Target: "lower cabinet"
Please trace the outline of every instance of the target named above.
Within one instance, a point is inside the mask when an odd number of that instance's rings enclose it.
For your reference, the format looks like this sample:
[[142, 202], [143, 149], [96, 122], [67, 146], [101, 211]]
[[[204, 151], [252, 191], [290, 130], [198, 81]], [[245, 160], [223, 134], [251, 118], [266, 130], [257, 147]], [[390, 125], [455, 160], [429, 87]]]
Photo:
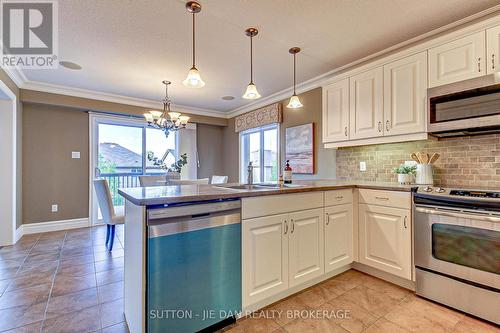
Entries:
[[272, 216], [249, 219], [242, 222], [242, 269], [243, 307], [253, 304], [288, 289], [289, 285], [289, 272], [288, 268], [289, 256], [289, 240], [287, 235], [289, 230], [288, 214], [281, 214]]
[[349, 264], [353, 262], [353, 204], [342, 204], [342, 205], [327, 207], [325, 209], [325, 228], [324, 232], [325, 246], [325, 271], [326, 273]]
[[411, 279], [411, 267], [412, 263], [411, 254], [411, 234], [410, 223], [411, 215], [410, 210], [366, 204], [359, 204], [359, 241], [360, 249], [359, 258], [360, 262], [367, 265], [406, 279]]
[[242, 266], [243, 304], [244, 308], [282, 292], [294, 286], [308, 281], [324, 274], [324, 263], [323, 208], [319, 208], [291, 213], [242, 220]]
[[323, 209], [314, 209], [289, 214], [291, 226], [289, 237], [289, 282], [291, 287], [305, 282], [324, 274], [324, 247], [323, 224]]

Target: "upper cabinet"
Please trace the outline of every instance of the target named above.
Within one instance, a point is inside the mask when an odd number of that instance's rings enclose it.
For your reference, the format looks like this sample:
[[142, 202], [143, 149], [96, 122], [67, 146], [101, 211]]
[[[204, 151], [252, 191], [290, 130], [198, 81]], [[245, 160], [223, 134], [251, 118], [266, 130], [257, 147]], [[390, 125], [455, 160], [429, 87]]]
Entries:
[[500, 25], [486, 30], [487, 47], [486, 62], [487, 73], [490, 74], [500, 70]]
[[329, 85], [323, 88], [323, 118], [322, 122], [323, 126], [323, 142], [341, 141], [349, 140], [349, 79], [345, 79]]
[[384, 66], [384, 135], [398, 135], [412, 133], [425, 132], [426, 128], [426, 100], [427, 78], [427, 55], [425, 51], [424, 52], [395, 61]]
[[350, 117], [350, 139], [355, 139], [370, 138], [383, 135], [383, 68], [379, 67], [353, 76], [349, 78], [350, 87], [349, 91], [350, 95], [350, 105], [349, 109]]
[[484, 75], [486, 72], [486, 63], [485, 54], [486, 44], [484, 30], [476, 33], [447, 43], [433, 48], [429, 49], [429, 86], [433, 87], [477, 77]]

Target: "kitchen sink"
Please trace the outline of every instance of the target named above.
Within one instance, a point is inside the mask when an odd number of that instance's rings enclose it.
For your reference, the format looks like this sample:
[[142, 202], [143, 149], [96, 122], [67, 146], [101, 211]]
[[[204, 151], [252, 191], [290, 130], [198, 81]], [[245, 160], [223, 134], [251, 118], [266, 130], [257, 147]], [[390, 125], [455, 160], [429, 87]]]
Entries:
[[[235, 184], [233, 185], [218, 185], [216, 186], [229, 189], [240, 190], [259, 190], [274, 189], [278, 189], [281, 187], [277, 184], [251, 184], [253, 185], [245, 184]], [[292, 188], [303, 187], [307, 185], [293, 184], [285, 184], [284, 183], [283, 188]]]

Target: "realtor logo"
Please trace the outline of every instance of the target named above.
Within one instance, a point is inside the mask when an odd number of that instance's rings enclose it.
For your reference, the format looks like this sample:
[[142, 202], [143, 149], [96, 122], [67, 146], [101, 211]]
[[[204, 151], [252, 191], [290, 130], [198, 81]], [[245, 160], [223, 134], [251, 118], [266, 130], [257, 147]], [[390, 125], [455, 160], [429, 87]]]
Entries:
[[2, 52], [1, 67], [11, 67], [37, 69], [57, 68], [58, 63], [57, 58], [57, 35], [58, 22], [57, 17], [58, 13], [56, 0], [1, 0], [1, 22]]

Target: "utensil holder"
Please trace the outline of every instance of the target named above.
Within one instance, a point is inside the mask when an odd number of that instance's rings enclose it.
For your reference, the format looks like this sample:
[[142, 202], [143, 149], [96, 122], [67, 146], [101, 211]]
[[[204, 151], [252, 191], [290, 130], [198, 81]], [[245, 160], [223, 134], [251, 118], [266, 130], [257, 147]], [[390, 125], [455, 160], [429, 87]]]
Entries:
[[416, 184], [423, 185], [433, 185], [433, 177], [432, 164], [417, 164], [416, 177]]

